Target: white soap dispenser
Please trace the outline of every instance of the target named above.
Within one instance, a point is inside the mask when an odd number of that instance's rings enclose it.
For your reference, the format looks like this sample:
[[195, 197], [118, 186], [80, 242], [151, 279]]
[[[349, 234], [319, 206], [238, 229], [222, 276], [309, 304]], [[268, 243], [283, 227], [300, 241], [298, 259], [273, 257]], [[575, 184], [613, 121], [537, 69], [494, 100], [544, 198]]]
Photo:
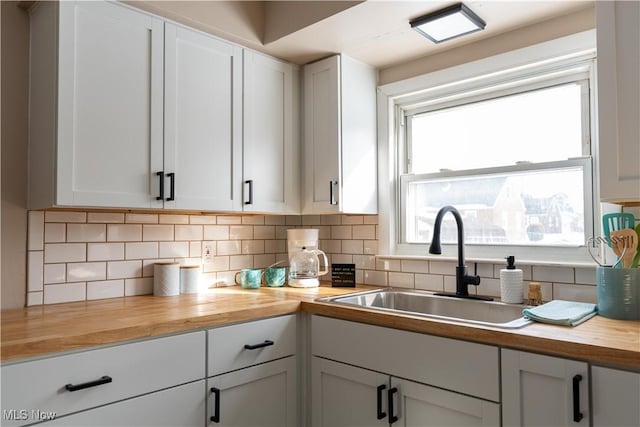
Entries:
[[517, 269], [515, 265], [515, 256], [508, 256], [504, 258], [507, 260], [507, 267], [500, 270], [500, 281], [501, 301], [507, 303], [523, 303], [523, 274], [521, 269]]

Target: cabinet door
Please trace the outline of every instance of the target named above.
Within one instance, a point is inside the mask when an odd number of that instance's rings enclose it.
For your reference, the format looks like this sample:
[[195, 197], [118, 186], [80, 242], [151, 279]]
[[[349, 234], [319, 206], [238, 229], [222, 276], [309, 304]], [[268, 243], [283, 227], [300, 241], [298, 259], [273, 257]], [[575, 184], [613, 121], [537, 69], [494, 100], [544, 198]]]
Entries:
[[75, 426], [82, 427], [95, 426], [114, 427], [147, 426], [151, 427], [162, 426], [201, 427], [205, 418], [205, 380], [195, 382], [111, 404], [65, 417], [58, 418], [43, 424], [47, 426]]
[[151, 172], [162, 168], [163, 23], [159, 19], [116, 4], [104, 2], [59, 2], [59, 41], [57, 159], [57, 204], [66, 205], [122, 207], [161, 207], [155, 199], [158, 181]]
[[589, 426], [590, 410], [589, 412], [588, 389], [589, 380], [587, 363], [518, 351], [502, 349], [502, 411], [504, 426]]
[[598, 1], [596, 5], [598, 65], [598, 108], [600, 191], [601, 200], [609, 202], [637, 202], [640, 198], [640, 128], [637, 121], [640, 114], [640, 51], [637, 44], [640, 37], [640, 3], [635, 1], [618, 1], [614, 2]]
[[299, 142], [296, 123], [298, 119], [294, 85], [297, 81], [294, 66], [245, 49], [244, 54], [244, 92], [243, 105], [244, 113], [243, 150], [244, 210], [252, 212], [283, 213], [299, 213]]
[[601, 367], [591, 367], [592, 381], [593, 427], [635, 427], [640, 425], [640, 373], [631, 372]]
[[458, 427], [475, 426], [495, 427], [500, 425], [500, 405], [495, 403], [406, 380], [391, 378], [391, 394], [396, 406], [391, 415], [397, 417], [400, 426], [431, 426], [435, 427], [454, 426]]
[[341, 124], [340, 119], [340, 56], [333, 56], [326, 59], [304, 66], [304, 97], [305, 101], [304, 117], [304, 168], [303, 173], [304, 179], [303, 214], [338, 212], [340, 199], [339, 189], [341, 185], [339, 172]]
[[208, 400], [208, 426], [233, 426], [294, 427], [298, 426], [297, 413], [296, 356], [284, 358], [210, 378], [207, 382]]
[[312, 427], [367, 427], [388, 425], [387, 393], [389, 388], [389, 376], [387, 375], [316, 357], [312, 357], [311, 375], [312, 387], [311, 405], [312, 421]]
[[[165, 132], [164, 171], [166, 175], [165, 192], [165, 207], [179, 209], [216, 210], [241, 210], [241, 132], [242, 110], [241, 106], [242, 64], [241, 48], [190, 29], [167, 23], [165, 29]], [[175, 192], [171, 191], [172, 179]]]

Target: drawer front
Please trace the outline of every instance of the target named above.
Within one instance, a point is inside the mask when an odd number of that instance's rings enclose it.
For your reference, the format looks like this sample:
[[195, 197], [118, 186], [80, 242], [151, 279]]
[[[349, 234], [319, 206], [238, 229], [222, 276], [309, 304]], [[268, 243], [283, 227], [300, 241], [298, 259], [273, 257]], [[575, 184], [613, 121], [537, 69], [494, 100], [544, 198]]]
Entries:
[[435, 386], [497, 402], [500, 400], [499, 387], [500, 370], [499, 361], [499, 348], [492, 346], [473, 343], [446, 338], [318, 316], [312, 316], [312, 355], [319, 356]]
[[[184, 383], [204, 378], [205, 368], [205, 340], [204, 331], [131, 343], [33, 361], [2, 366], [2, 406], [3, 416], [2, 425], [24, 425], [33, 422], [39, 411], [46, 413], [54, 412], [59, 416]], [[97, 381], [95, 385], [68, 392], [66, 385], [79, 386], [88, 385]], [[111, 378], [111, 382], [98, 381], [105, 377]]]
[[295, 354], [296, 348], [296, 319], [295, 315], [284, 316], [212, 329], [208, 331], [208, 376], [213, 376], [261, 363]]

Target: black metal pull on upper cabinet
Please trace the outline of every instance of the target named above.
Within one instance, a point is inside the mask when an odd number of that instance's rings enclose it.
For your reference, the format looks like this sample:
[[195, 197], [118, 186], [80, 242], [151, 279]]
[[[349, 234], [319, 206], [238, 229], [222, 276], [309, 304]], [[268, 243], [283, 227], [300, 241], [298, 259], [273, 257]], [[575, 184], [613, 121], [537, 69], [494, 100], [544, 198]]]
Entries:
[[91, 381], [79, 384], [66, 384], [64, 387], [67, 391], [72, 392], [109, 383], [113, 382], [111, 376], [103, 376], [96, 380]]
[[248, 201], [247, 199], [244, 203], [245, 205], [249, 205], [253, 204], [253, 180], [246, 180], [244, 185], [248, 185]]
[[160, 171], [155, 174], [159, 177], [159, 196], [155, 198], [157, 199], [155, 200], [163, 200], [164, 198], [164, 171]]
[[578, 374], [574, 376], [572, 380], [573, 382], [573, 421], [577, 423], [583, 419], [583, 415], [580, 411], [580, 383], [582, 380], [582, 376]]
[[397, 387], [392, 387], [388, 392], [388, 403], [389, 419], [389, 423], [392, 424], [398, 421], [398, 417], [394, 412], [394, 396], [398, 391]]
[[212, 416], [210, 417], [210, 421], [214, 422], [215, 423], [219, 423], [220, 421], [220, 389], [213, 387], [209, 390], [213, 393], [214, 397], [214, 412]]
[[334, 189], [338, 182], [333, 180], [330, 180], [330, 205], [336, 205], [337, 203], [337, 201], [335, 199], [335, 191]]
[[387, 415], [386, 412], [382, 412], [382, 399], [383, 401], [382, 393], [386, 388], [386, 384], [382, 384], [377, 387], [377, 419], [380, 420], [384, 419]]
[[170, 179], [170, 196], [165, 200], [167, 201], [171, 201], [175, 200], [175, 173], [171, 172], [173, 173], [167, 173], [167, 175]]

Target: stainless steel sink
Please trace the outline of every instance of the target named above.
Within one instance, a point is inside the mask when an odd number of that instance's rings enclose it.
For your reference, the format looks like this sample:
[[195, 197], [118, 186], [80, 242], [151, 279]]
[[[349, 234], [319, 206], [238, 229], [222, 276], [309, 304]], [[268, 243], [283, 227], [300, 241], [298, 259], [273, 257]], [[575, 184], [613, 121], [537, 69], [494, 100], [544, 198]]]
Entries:
[[509, 329], [514, 329], [523, 327], [533, 322], [523, 317], [522, 310], [528, 306], [500, 303], [502, 302], [469, 300], [460, 298], [441, 296], [425, 291], [418, 291], [390, 288], [383, 289], [338, 296], [320, 298], [319, 301], [343, 305], [348, 305], [389, 312], [403, 313], [431, 318]]

